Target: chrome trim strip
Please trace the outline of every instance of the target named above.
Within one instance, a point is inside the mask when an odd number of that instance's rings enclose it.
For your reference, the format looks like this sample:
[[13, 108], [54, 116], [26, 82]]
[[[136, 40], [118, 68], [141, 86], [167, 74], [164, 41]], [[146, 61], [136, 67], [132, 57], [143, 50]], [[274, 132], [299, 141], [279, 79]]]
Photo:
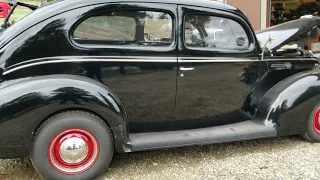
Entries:
[[[31, 62], [28, 64], [17, 66], [18, 64], [14, 65], [17, 67], [10, 68], [2, 74], [4, 75], [8, 74], [17, 70], [23, 69], [29, 67], [46, 64], [63, 63], [68, 63], [72, 62], [76, 63], [81, 62], [178, 62], [174, 59], [170, 60], [169, 59], [165, 60], [159, 60], [161, 59], [156, 60], [148, 59], [65, 59], [67, 60], [62, 59], [60, 60], [52, 60], [37, 62]], [[23, 63], [27, 63], [29, 61], [27, 61]]]
[[[212, 57], [214, 58], [207, 57], [209, 58], [203, 57], [195, 57], [197, 58], [188, 57], [184, 58], [178, 58], [178, 62], [255, 62], [262, 61], [257, 58], [249, 58], [251, 57], [245, 58], [227, 58], [229, 59], [223, 58], [218, 58]], [[268, 61], [266, 62], [281, 61], [281, 62], [288, 61], [300, 61], [313, 60], [317, 61], [316, 59], [312, 58], [298, 58], [300, 59], [294, 58], [273, 58], [269, 59], [264, 59], [263, 62]]]
[[240, 57], [180, 57], [177, 59], [182, 60], [229, 60], [227, 61], [234, 60], [258, 60], [258, 58], [256, 57], [248, 57], [244, 58]]
[[[27, 60], [13, 65], [9, 67], [7, 67], [8, 69], [16, 67], [22, 65], [47, 61], [45, 62], [54, 61], [59, 61], [72, 60], [72, 62], [77, 61], [83, 61], [81, 62], [90, 61], [100, 61], [105, 60], [103, 61], [108, 61], [111, 59], [117, 59], [113, 61], [115, 61], [124, 59], [123, 56], [54, 56], [56, 57], [37, 58], [38, 59]], [[139, 56], [127, 56], [124, 61], [133, 59], [136, 60], [151, 60], [153, 61], [158, 60], [171, 60], [175, 62], [176, 62], [176, 57], [165, 57]]]
[[[62, 63], [66, 63], [91, 62], [135, 62], [150, 63], [165, 62], [172, 63], [177, 62], [176, 57], [146, 57], [138, 56], [140, 57], [135, 56], [129, 57], [124, 59], [123, 57], [119, 56], [113, 56], [100, 58], [92, 57], [70, 57], [64, 56], [66, 57], [59, 57], [43, 58], [26, 61], [19, 63], [7, 68], [7, 70], [2, 75], [6, 75], [12, 72], [22, 69], [34, 66], [46, 64]], [[260, 60], [256, 58], [239, 58], [229, 59], [210, 57], [187, 57], [185, 58], [178, 58], [178, 63], [208, 63], [212, 62], [216, 63], [233, 62], [259, 62]], [[291, 59], [268, 59], [269, 62], [276, 61], [290, 61], [315, 60], [313, 59]]]
[[[46, 60], [46, 58], [31, 60], [23, 62], [7, 68], [9, 70], [6, 70], [2, 75], [6, 75], [12, 72], [22, 69], [34, 66], [46, 64], [63, 63], [68, 63], [72, 62], [76, 63], [81, 62], [138, 62], [146, 63], [167, 62], [177, 62], [176, 58], [172, 57], [147, 57], [143, 58], [131, 57], [124, 59], [123, 57], [121, 58], [113, 58], [108, 58], [106, 57], [105, 59], [99, 58], [95, 58], [91, 57], [87, 58], [79, 58], [65, 59], [68, 57], [54, 57], [56, 58], [51, 58]], [[255, 60], [245, 59], [240, 59], [242, 60], [234, 59], [213, 59], [201, 60], [194, 58], [190, 60], [186, 60], [182, 59], [179, 58], [178, 62], [248, 62], [253, 61]]]
[[223, 59], [205, 60], [201, 59], [197, 60], [192, 60], [178, 59], [178, 62], [181, 63], [193, 63], [200, 62], [198, 63], [211, 62], [217, 63], [232, 62], [257, 62], [260, 60], [256, 59], [257, 60], [249, 59], [245, 59], [247, 60], [243, 59]]

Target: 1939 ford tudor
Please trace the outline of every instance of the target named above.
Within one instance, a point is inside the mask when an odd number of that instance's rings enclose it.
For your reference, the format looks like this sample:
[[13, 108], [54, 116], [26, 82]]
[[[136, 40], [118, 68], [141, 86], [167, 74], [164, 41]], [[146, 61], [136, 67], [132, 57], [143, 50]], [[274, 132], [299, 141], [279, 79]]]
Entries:
[[318, 38], [319, 17], [303, 18], [255, 32], [242, 12], [232, 6], [209, 0], [131, 0], [60, 0], [35, 10], [27, 16], [4, 30], [0, 37], [0, 158], [30, 157], [37, 172], [45, 179], [92, 179], [98, 177], [108, 166], [114, 153], [123, 153], [163, 148], [210, 144], [225, 142], [294, 135], [301, 135], [311, 142], [320, 142], [320, 78], [319, 59], [305, 41], [305, 37]]

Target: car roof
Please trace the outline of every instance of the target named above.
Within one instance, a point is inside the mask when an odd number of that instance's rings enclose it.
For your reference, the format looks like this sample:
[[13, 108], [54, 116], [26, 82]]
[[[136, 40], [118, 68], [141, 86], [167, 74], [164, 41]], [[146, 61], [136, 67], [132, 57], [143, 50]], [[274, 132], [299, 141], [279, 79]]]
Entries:
[[[238, 9], [233, 6], [220, 2], [216, 0], [167, 0], [57, 0], [52, 3], [49, 3], [52, 5], [56, 3], [62, 3], [68, 4], [72, 1], [72, 4], [85, 5], [95, 4], [106, 3], [121, 3], [130, 2], [149, 3], [159, 3], [174, 4], [183, 5], [194, 6], [212, 8], [218, 9], [225, 10], [237, 11]], [[71, 7], [69, 8], [73, 8], [75, 7]]]
[[29, 27], [34, 25], [42, 21], [58, 14], [79, 8], [92, 5], [104, 4], [111, 3], [151, 3], [174, 4], [192, 6], [203, 7], [220, 10], [236, 13], [237, 14], [243, 16], [242, 12], [236, 8], [230, 5], [226, 4], [213, 0], [154, 0], [56, 0], [34, 11], [25, 17], [21, 20], [17, 22], [11, 27], [9, 31], [5, 31], [1, 34], [0, 43], [0, 48], [10, 41], [13, 37], [19, 34]]

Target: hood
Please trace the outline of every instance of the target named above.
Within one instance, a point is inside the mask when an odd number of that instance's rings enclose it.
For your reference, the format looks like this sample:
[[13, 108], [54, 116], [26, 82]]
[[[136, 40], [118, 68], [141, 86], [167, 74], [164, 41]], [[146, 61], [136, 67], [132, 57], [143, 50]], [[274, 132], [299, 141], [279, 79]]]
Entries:
[[304, 18], [291, 21], [275, 26], [264, 29], [256, 32], [257, 39], [261, 42], [261, 45], [264, 45], [267, 41], [269, 37], [270, 33], [274, 39], [272, 42], [267, 44], [267, 48], [272, 51], [274, 51], [291, 42], [298, 39], [301, 36], [307, 35], [308, 31], [309, 32], [316, 26], [320, 27], [320, 17], [313, 17], [309, 18]]

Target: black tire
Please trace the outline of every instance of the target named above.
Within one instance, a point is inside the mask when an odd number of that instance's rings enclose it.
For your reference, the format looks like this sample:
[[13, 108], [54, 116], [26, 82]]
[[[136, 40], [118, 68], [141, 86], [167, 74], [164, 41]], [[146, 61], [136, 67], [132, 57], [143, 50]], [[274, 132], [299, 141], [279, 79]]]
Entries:
[[[91, 180], [96, 178], [101, 175], [102, 172], [106, 170], [110, 163], [112, 159], [114, 151], [113, 137], [110, 129], [103, 120], [92, 114], [86, 112], [78, 111], [69, 111], [59, 114], [55, 115], [42, 124], [42, 125], [35, 134], [31, 148], [31, 159], [34, 167], [38, 174], [39, 174], [45, 179], [53, 179], [62, 180], [66, 179], [71, 180]], [[54, 138], [61, 132], [65, 130], [70, 128], [74, 128], [83, 129], [89, 132], [94, 136], [96, 141], [98, 141], [98, 155], [95, 162], [93, 163], [91, 167], [77, 174], [70, 174], [62, 173], [55, 169], [52, 165], [49, 160], [49, 153], [48, 149]]]
[[319, 133], [315, 130], [314, 123], [314, 118], [318, 110], [319, 111], [320, 106], [316, 106], [313, 110], [309, 117], [305, 127], [305, 131], [302, 135], [303, 138], [311, 142], [320, 142], [320, 133]]

